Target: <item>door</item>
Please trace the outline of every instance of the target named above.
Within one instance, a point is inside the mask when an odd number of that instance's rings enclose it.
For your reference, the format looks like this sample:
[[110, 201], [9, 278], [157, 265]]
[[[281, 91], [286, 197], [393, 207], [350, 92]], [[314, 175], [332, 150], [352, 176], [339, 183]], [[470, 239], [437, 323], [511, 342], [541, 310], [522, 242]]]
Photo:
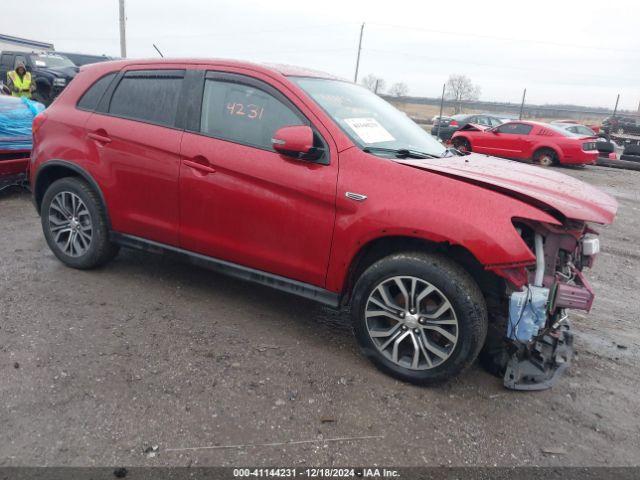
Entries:
[[180, 159], [179, 152], [182, 130], [176, 127], [176, 121], [179, 99], [184, 76], [184, 69], [165, 69], [161, 70], [128, 70], [118, 79], [103, 98], [96, 112], [89, 119], [86, 125], [87, 141], [97, 168], [103, 175], [104, 194], [108, 205], [112, 227], [116, 231], [176, 246], [178, 242], [179, 215], [178, 206], [178, 180]]
[[524, 158], [530, 142], [528, 135], [532, 128], [530, 125], [514, 122], [510, 122], [501, 125], [486, 134], [485, 146], [484, 153], [510, 158]]
[[204, 92], [196, 114], [187, 120], [190, 131], [185, 132], [181, 149], [182, 163], [180, 172], [181, 246], [185, 249], [318, 286], [324, 286], [334, 224], [337, 175], [337, 155], [332, 142], [316, 133], [316, 145], [326, 150], [321, 162], [298, 160], [276, 153], [271, 146], [271, 139], [275, 131], [283, 126], [311, 124], [301, 111], [278, 90], [255, 78], [242, 75], [208, 72], [199, 90]]

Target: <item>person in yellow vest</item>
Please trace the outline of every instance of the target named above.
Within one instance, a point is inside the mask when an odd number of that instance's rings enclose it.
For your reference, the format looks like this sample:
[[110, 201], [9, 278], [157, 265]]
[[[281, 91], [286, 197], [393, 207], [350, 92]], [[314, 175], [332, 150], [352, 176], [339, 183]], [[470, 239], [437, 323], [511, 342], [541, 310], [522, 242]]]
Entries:
[[35, 91], [35, 86], [32, 82], [31, 73], [27, 71], [25, 65], [22, 63], [18, 63], [15, 70], [7, 72], [7, 82], [8, 86], [11, 91], [12, 96], [17, 97], [25, 97], [30, 99], [33, 91]]

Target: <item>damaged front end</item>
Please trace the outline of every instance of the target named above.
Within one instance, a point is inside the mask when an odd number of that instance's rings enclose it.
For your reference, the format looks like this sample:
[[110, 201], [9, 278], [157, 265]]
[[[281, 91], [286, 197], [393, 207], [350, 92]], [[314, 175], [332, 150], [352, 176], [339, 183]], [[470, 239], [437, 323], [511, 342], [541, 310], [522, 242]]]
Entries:
[[562, 226], [535, 223], [524, 220], [513, 224], [536, 257], [535, 265], [517, 267], [508, 272], [512, 285], [507, 292], [507, 302], [503, 302], [503, 327], [506, 323], [506, 336], [503, 328], [501, 342], [504, 347], [490, 352], [504, 373], [504, 385], [508, 388], [518, 390], [539, 390], [550, 388], [561, 374], [570, 364], [573, 354], [573, 339], [567, 313], [567, 309], [590, 311], [594, 297], [593, 291], [582, 271], [586, 267], [592, 267], [595, 256], [599, 251], [599, 240], [596, 233], [583, 222], [568, 222]]

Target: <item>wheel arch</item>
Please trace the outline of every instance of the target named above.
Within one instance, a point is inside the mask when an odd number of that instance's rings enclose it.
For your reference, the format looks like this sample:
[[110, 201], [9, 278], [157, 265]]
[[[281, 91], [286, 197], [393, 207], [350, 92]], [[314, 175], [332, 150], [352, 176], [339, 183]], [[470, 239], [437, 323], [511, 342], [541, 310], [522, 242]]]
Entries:
[[103, 193], [95, 180], [86, 170], [74, 163], [62, 160], [51, 160], [42, 164], [36, 173], [34, 182], [32, 187], [33, 199], [37, 211], [40, 215], [42, 202], [43, 198], [48, 187], [57, 180], [67, 177], [79, 177], [86, 181], [98, 195], [105, 211], [108, 227], [111, 228], [111, 224], [109, 214]]
[[554, 153], [558, 162], [562, 162], [563, 156], [561, 151], [558, 147], [547, 144], [539, 144], [534, 147], [531, 156], [532, 161], [538, 152], [545, 150], [550, 150]]
[[423, 238], [407, 236], [383, 236], [371, 240], [360, 248], [351, 260], [343, 286], [341, 297], [343, 304], [349, 304], [351, 300], [353, 289], [359, 277], [370, 265], [387, 256], [397, 253], [413, 251], [442, 254], [459, 265], [472, 276], [485, 296], [500, 292], [504, 288], [505, 280], [496, 274], [486, 269], [469, 250], [462, 246], [444, 242], [431, 241]]
[[451, 138], [452, 144], [455, 140], [460, 139], [465, 141], [470, 145], [468, 146], [473, 147], [473, 142], [472, 142], [470, 137], [464, 134], [454, 134], [455, 136]]

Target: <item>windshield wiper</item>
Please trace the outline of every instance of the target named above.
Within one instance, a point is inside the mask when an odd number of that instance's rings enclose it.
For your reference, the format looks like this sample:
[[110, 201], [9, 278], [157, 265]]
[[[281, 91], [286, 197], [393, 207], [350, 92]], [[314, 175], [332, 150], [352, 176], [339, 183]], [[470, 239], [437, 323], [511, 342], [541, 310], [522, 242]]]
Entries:
[[383, 153], [389, 153], [394, 155], [398, 158], [413, 158], [417, 159], [436, 158], [442, 158], [435, 155], [417, 151], [408, 149], [396, 149], [380, 147], [366, 147], [362, 150], [367, 153], [374, 153], [378, 152]]

